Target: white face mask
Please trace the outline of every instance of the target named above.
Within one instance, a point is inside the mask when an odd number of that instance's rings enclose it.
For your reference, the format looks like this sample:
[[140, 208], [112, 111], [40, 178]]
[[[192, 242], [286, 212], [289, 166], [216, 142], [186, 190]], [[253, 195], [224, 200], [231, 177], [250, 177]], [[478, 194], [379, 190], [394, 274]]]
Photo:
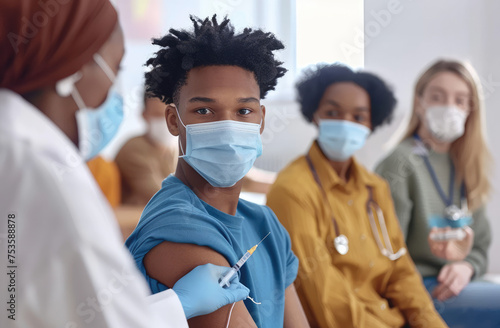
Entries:
[[148, 123], [149, 127], [148, 136], [153, 142], [164, 147], [169, 147], [177, 145], [177, 137], [171, 135], [169, 131], [166, 123], [165, 118], [152, 118], [148, 119]]
[[442, 142], [453, 142], [464, 134], [466, 120], [468, 115], [465, 111], [460, 109], [455, 106], [441, 106], [430, 106], [426, 108], [425, 117], [427, 126], [433, 136], [438, 140]]

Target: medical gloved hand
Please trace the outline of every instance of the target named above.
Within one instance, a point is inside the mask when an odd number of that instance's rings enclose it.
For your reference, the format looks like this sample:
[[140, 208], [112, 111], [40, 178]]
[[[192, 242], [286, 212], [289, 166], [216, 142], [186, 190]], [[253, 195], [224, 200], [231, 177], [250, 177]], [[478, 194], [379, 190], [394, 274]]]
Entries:
[[231, 286], [227, 288], [223, 288], [219, 286], [219, 278], [229, 271], [229, 267], [218, 266], [211, 264], [206, 264], [197, 267], [176, 282], [172, 289], [176, 292], [182, 304], [185, 314], [188, 319], [193, 317], [210, 313], [226, 305], [246, 299], [249, 294], [249, 289], [239, 282], [237, 274], [231, 282]]

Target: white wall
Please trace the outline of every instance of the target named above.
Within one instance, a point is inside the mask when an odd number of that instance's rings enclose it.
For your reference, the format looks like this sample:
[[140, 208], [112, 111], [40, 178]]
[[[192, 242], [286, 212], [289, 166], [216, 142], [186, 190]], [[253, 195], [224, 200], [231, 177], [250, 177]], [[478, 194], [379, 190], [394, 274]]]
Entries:
[[[412, 91], [417, 75], [431, 62], [440, 57], [451, 57], [469, 60], [478, 71], [485, 89], [486, 101], [488, 138], [496, 163], [491, 181], [495, 189], [488, 207], [489, 218], [492, 225], [493, 243], [490, 249], [490, 272], [500, 273], [500, 258], [498, 254], [500, 247], [500, 221], [497, 216], [500, 211], [500, 184], [500, 147], [498, 143], [500, 139], [500, 130], [497, 125], [500, 120], [500, 39], [500, 22], [497, 17], [500, 10], [500, 2], [492, 0], [443, 0], [439, 1], [427, 0], [414, 1], [408, 0], [367, 0], [365, 4], [365, 38], [368, 34], [368, 42], [365, 42], [365, 70], [379, 74], [394, 86], [399, 103], [395, 119], [392, 125], [376, 133], [359, 156], [368, 167], [372, 167], [385, 154], [380, 150], [396, 129], [410, 109]], [[381, 16], [381, 10], [386, 14], [395, 6], [398, 10], [389, 15]], [[373, 27], [372, 31], [367, 30], [368, 26]]]

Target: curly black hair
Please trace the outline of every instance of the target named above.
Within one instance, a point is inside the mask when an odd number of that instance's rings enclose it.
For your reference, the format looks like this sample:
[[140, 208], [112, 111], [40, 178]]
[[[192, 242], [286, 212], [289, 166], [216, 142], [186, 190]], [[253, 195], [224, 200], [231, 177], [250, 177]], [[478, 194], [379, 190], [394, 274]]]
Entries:
[[163, 47], [155, 55], [146, 62], [146, 66], [152, 66], [152, 70], [146, 74], [146, 91], [154, 97], [159, 97], [164, 103], [178, 102], [178, 93], [181, 87], [186, 84], [187, 72], [196, 67], [227, 65], [240, 67], [254, 73], [255, 77], [260, 89], [260, 99], [264, 98], [269, 90], [274, 90], [277, 83], [277, 79], [283, 76], [287, 70], [281, 66], [282, 62], [275, 60], [273, 51], [283, 49], [284, 45], [271, 33], [266, 33], [261, 30], [253, 30], [246, 27], [241, 34], [235, 34], [234, 28], [226, 16], [222, 22], [218, 23], [215, 14], [211, 20], [207, 17], [204, 21], [191, 15], [190, 18], [194, 26], [194, 31], [169, 29], [169, 34], [161, 38], [153, 39], [153, 44]]
[[351, 82], [357, 84], [368, 93], [370, 100], [372, 131], [383, 124], [392, 122], [393, 112], [397, 102], [393, 92], [382, 79], [373, 74], [365, 72], [356, 72], [344, 65], [336, 63], [337, 64], [318, 64], [306, 70], [301, 79], [297, 82], [296, 86], [298, 93], [297, 99], [300, 104], [303, 116], [310, 122], [313, 120], [313, 116], [317, 109], [325, 91], [331, 84], [342, 82]]

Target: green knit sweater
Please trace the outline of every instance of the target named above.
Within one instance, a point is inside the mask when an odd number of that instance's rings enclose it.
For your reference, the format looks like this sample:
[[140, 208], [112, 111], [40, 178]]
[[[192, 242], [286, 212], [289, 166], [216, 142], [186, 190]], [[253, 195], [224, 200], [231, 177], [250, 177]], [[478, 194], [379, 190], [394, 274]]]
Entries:
[[[375, 171], [389, 182], [396, 212], [406, 239], [409, 252], [419, 271], [423, 277], [438, 276], [440, 269], [448, 262], [433, 255], [428, 244], [427, 240], [430, 229], [427, 220], [433, 215], [442, 215], [446, 207], [437, 190], [422, 158], [414, 152], [415, 142], [412, 138], [408, 138], [399, 144], [390, 155], [383, 160], [377, 167]], [[473, 212], [473, 223], [471, 227], [474, 231], [475, 235], [473, 247], [466, 259], [474, 268], [474, 278], [479, 278], [486, 272], [488, 264], [487, 252], [491, 241], [490, 226], [485, 214], [485, 209], [483, 207]], [[446, 195], [448, 195], [451, 165], [449, 153], [439, 153], [429, 150], [429, 160]], [[455, 184], [454, 199], [454, 204], [460, 207], [460, 184]]]

